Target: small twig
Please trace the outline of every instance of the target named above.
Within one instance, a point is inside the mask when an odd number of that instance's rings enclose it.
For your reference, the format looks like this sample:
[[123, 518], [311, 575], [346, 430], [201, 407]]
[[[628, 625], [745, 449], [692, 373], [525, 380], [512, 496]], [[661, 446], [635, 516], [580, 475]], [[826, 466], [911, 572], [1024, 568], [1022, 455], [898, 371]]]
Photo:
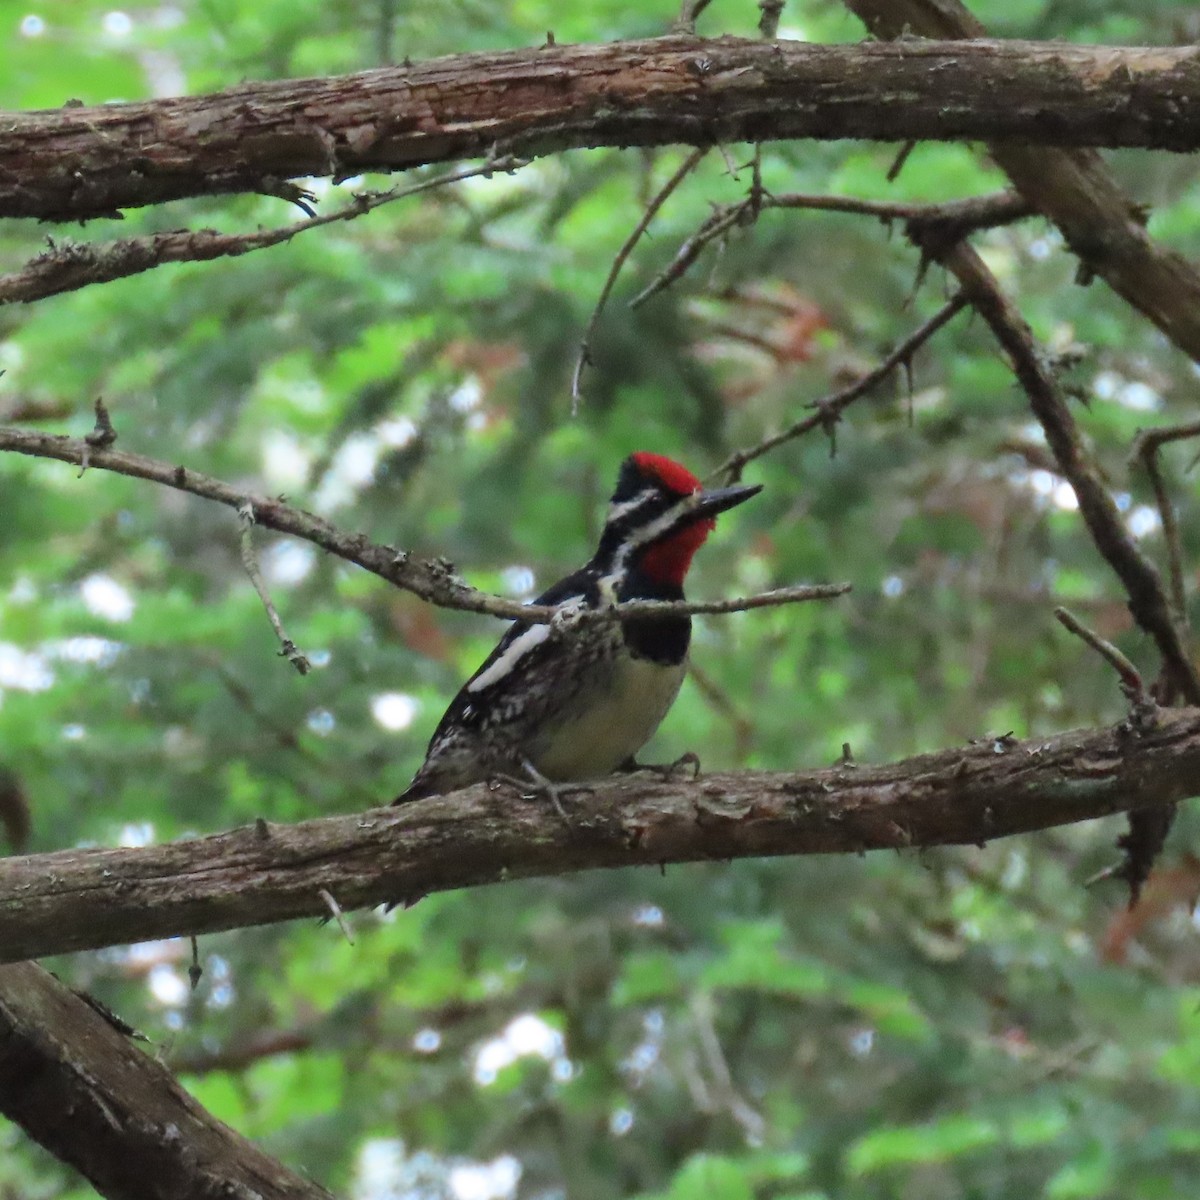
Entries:
[[272, 626], [281, 644], [280, 654], [288, 660], [302, 676], [311, 671], [311, 664], [287, 635], [262, 577], [253, 545], [252, 533], [255, 517], [253, 504], [247, 499], [237, 510], [241, 528], [240, 547], [242, 563], [262, 602]]
[[347, 941], [350, 945], [354, 945], [354, 941], [340, 906], [331, 892], [327, 889], [322, 888], [317, 891], [319, 896], [323, 900]]
[[80, 464], [79, 479], [83, 476], [87, 468], [90, 449], [105, 449], [117, 441], [117, 434], [112, 424], [110, 416], [101, 398], [97, 398], [94, 407], [96, 421], [93, 430], [84, 437], [85, 446]]
[[696, 21], [712, 0], [682, 0], [679, 15], [670, 28], [670, 33], [677, 34], [695, 35], [696, 29]]
[[886, 182], [891, 183], [897, 179], [918, 143], [914, 140], [909, 140], [902, 146], [885, 175]]
[[175, 230], [141, 238], [121, 239], [106, 243], [69, 243], [57, 245], [26, 263], [20, 270], [0, 277], [0, 304], [30, 302], [90, 285], [136, 275], [167, 263], [211, 260], [220, 257], [235, 256], [281, 244], [304, 232], [338, 222], [353, 220], [386, 204], [470, 178], [518, 170], [531, 160], [515, 156], [500, 156], [477, 166], [448, 172], [431, 179], [377, 193], [361, 192], [334, 213], [298, 221], [280, 228], [245, 234], [225, 234], [212, 230]]
[[661, 618], [683, 615], [710, 615], [734, 613], [763, 607], [776, 606], [813, 600], [832, 599], [849, 593], [852, 589], [851, 583], [818, 585], [800, 585], [775, 589], [747, 597], [724, 600], [694, 602], [640, 601], [625, 601], [605, 611], [625, 619], [650, 617]]
[[758, 31], [761, 37], [767, 40], [772, 40], [776, 38], [785, 0], [758, 0], [758, 6], [760, 10], [760, 19], [758, 25]]
[[1007, 225], [1034, 215], [1036, 210], [1016, 192], [1009, 190], [961, 200], [930, 204], [863, 199], [855, 197], [805, 193], [769, 194], [760, 188], [741, 200], [718, 207], [680, 247], [675, 257], [646, 288], [630, 301], [630, 308], [636, 308], [680, 279], [694, 264], [706, 246], [720, 238], [735, 225], [751, 223], [760, 211], [771, 209], [806, 209], [873, 216], [885, 222], [900, 221], [915, 223], [926, 239], [936, 236], [942, 244], [949, 245], [976, 230]]
[[1063, 626], [1099, 653], [1117, 672], [1123, 693], [1136, 708], [1151, 702], [1140, 673], [1131, 661], [1116, 647], [1085, 625], [1069, 610], [1062, 605], [1054, 608], [1054, 616]]
[[740, 1093], [735, 1084], [715, 1027], [712, 996], [707, 993], [694, 994], [689, 1006], [693, 1017], [693, 1026], [697, 1033], [700, 1046], [708, 1067], [712, 1086], [708, 1093], [715, 1096], [753, 1144], [760, 1142], [767, 1124], [765, 1119]]
[[683, 243], [670, 264], [645, 288], [629, 302], [629, 308], [635, 309], [682, 277], [698, 258], [705, 247], [720, 237], [736, 224], [745, 221], [752, 204], [749, 197], [732, 205], [718, 208], [687, 241]]
[[[655, 216], [669, 197], [708, 152], [708, 146], [693, 150], [647, 204], [642, 216], [617, 252], [581, 339], [571, 387], [572, 415], [577, 414], [582, 374], [591, 361], [591, 339], [623, 265]], [[701, 9], [709, 0], [704, 0]]]
[[1158, 452], [1165, 443], [1200, 436], [1200, 422], [1191, 422], [1174, 426], [1141, 431], [1136, 438], [1130, 456], [1131, 462], [1140, 462], [1144, 467], [1151, 482], [1159, 511], [1167, 553], [1170, 584], [1176, 618], [1185, 630], [1189, 627], [1182, 549], [1176, 513], [1161, 472]]
[[200, 963], [199, 956], [198, 941], [196, 935], [190, 935], [191, 961], [188, 968], [188, 974], [191, 988], [194, 992], [203, 976], [203, 968]]
[[732, 482], [739, 480], [746, 465], [781, 445], [818, 427], [831, 429], [842, 413], [852, 402], [870, 391], [900, 365], [909, 363], [917, 350], [968, 304], [964, 294], [960, 291], [903, 341], [878, 365], [855, 382], [812, 403], [810, 415], [794, 423], [784, 430], [765, 439], [753, 447], [735, 452], [713, 474], [712, 478], [722, 477]]

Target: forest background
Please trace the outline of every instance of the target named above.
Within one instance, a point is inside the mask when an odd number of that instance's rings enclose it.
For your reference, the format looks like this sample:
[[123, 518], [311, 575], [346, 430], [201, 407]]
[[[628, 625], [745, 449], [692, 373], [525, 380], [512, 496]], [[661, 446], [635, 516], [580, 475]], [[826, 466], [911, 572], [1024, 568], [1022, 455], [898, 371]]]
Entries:
[[[430, 895], [411, 908], [348, 914], [352, 937], [310, 920], [201, 936], [196, 987], [184, 937], [51, 958], [46, 965], [120, 1014], [211, 1113], [338, 1194], [357, 1197], [787, 1197], [791, 1200], [1176, 1197], [1200, 1191], [1200, 951], [1191, 906], [1200, 884], [1196, 816], [1184, 806], [1136, 908], [1118, 882], [1085, 883], [1117, 859], [1118, 817], [973, 846], [587, 872]], [[713, 212], [754, 188], [917, 206], [989, 194], [1009, 185], [980, 144], [918, 143], [895, 175], [896, 143], [800, 140], [714, 148], [691, 164], [689, 148], [571, 150], [434, 189], [237, 257], [174, 264], [0, 310], [0, 425], [84, 436], [102, 396], [121, 448], [275, 496], [417, 556], [444, 556], [475, 587], [523, 601], [589, 555], [619, 460], [637, 448], [676, 456], [701, 474], [815, 411], [805, 407], [859, 378], [945, 305], [957, 285], [891, 223], [854, 213], [763, 210], [729, 225], [682, 278], [630, 309]], [[1062, 603], [1154, 677], [1157, 662], [985, 320], [960, 312], [862, 399], [746, 467], [762, 496], [727, 517], [696, 562], [690, 594], [713, 600], [801, 582], [850, 582], [841, 599], [697, 618], [693, 674], [648, 756], [699, 752], [705, 770], [824, 768], [850, 751], [864, 765], [982, 740], [990, 746], [1120, 721], [1129, 709], [1112, 668], [1053, 619]], [[283, 658], [242, 560], [243, 530], [231, 509], [138, 479], [6, 453], [0, 461], [0, 801], [9, 841], [35, 853], [76, 846], [145, 846], [240, 825], [355, 813], [387, 801], [409, 780], [444, 705], [500, 634], [497, 620], [438, 608], [302, 541], [253, 530], [263, 581], [311, 672], [300, 676]], [[610, 0], [598, 5], [203, 0], [117, 9], [83, 1], [1, 7], [0, 103], [13, 111], [209, 92], [249, 80], [328, 75], [453, 53], [658, 36], [678, 17], [675, 6]], [[1087, 280], [1054, 224], [1029, 216], [973, 235], [972, 243], [1051, 354], [1129, 535], [1166, 572], [1162, 510], [1131, 452], [1139, 430], [1196, 418], [1196, 365], [1101, 280]], [[980, 0], [972, 10], [995, 37], [1132, 45], [1183, 45], [1200, 37], [1192, 3]], [[218, 195], [135, 209], [76, 227], [0, 222], [0, 259], [10, 272], [48, 247], [189, 229], [242, 234], [304, 217], [282, 196]], [[1200, 187], [1195, 156], [1123, 149], [1104, 156], [1164, 247], [1200, 259]], [[0, 1194], [24, 1200], [94, 1195], [75, 1174], [0, 1119]], [[828, 43], [861, 41], [863, 23], [831, 0], [789, 0], [778, 36]], [[1190, 596], [1200, 555], [1192, 448], [1164, 452]], [[593, 328], [575, 402], [582, 341], [617, 254], [662, 186], [690, 162], [629, 258]], [[396, 181], [358, 176], [305, 182], [321, 215]], [[758, 8], [719, 3], [700, 16], [699, 33], [757, 37]]]

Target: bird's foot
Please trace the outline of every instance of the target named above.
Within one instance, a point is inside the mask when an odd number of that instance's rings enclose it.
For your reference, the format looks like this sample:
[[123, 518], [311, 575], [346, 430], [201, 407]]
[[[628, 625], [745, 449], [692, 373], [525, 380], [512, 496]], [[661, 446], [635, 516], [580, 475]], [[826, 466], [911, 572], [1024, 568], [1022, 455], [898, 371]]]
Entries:
[[492, 775], [492, 779], [515, 787], [527, 794], [539, 795], [549, 800], [564, 823], [570, 826], [571, 822], [562, 803], [562, 797], [570, 793], [591, 793], [594, 789], [589, 785], [573, 783], [557, 783], [547, 778], [529, 760], [524, 760], [520, 763], [524, 776], [501, 774]]
[[639, 763], [632, 757], [621, 764], [616, 769], [618, 773], [632, 773], [640, 771], [647, 771], [657, 774], [664, 780], [671, 779], [681, 767], [688, 766], [693, 769], [693, 780], [699, 777], [701, 765], [698, 755], [694, 752], [688, 751], [669, 763]]

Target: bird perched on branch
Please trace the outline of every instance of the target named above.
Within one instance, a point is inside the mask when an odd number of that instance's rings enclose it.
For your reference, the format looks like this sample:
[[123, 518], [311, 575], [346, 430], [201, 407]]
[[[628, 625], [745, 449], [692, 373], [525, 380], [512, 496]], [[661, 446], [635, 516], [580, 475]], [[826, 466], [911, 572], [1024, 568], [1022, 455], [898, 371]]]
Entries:
[[498, 776], [521, 777], [548, 791], [557, 804], [554, 785], [602, 777], [627, 764], [654, 733], [679, 692], [685, 673], [692, 624], [689, 615], [587, 619], [619, 602], [633, 600], [677, 601], [684, 599], [683, 582], [694, 555], [716, 525], [716, 515], [756, 495], [761, 486], [738, 486], [706, 490], [690, 471], [665, 456], [638, 451], [623, 462], [598, 546], [590, 561], [537, 596], [536, 604], [563, 606], [564, 611], [550, 623], [516, 622], [454, 699], [434, 732], [422, 767], [397, 803], [447, 792]]

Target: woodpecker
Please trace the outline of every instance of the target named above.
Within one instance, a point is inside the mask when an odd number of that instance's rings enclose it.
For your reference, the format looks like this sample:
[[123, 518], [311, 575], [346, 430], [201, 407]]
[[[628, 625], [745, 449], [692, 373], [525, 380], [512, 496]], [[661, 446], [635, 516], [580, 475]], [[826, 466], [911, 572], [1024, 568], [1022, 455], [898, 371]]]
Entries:
[[431, 738], [423, 766], [395, 803], [441, 794], [500, 775], [524, 777], [544, 786], [599, 778], [630, 762], [655, 731], [678, 694], [686, 672], [692, 620], [686, 615], [657, 618], [573, 620], [571, 613], [605, 609], [626, 600], [682, 601], [684, 580], [694, 555], [716, 525], [716, 515], [754, 496], [761, 486], [736, 486], [707, 490], [687, 468], [661, 455], [637, 451], [623, 462], [597, 548], [587, 565], [560, 580], [536, 598], [536, 604], [564, 606], [564, 615], [550, 623], [516, 622], [453, 700]]

